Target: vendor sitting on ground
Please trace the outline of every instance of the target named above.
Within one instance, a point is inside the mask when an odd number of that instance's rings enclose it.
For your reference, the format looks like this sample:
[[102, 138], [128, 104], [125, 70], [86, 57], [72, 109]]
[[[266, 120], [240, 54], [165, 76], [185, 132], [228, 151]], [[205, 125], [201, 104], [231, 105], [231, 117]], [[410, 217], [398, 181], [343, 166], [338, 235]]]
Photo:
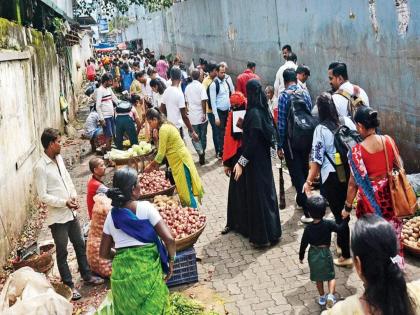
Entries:
[[158, 169], [164, 158], [166, 157], [173, 174], [177, 191], [179, 195], [182, 205], [197, 208], [197, 203], [194, 196], [198, 197], [200, 204], [204, 193], [200, 178], [191, 155], [181, 137], [178, 129], [171, 123], [165, 120], [163, 115], [156, 109], [152, 108], [147, 111], [146, 118], [153, 132], [155, 143], [158, 143], [158, 152], [154, 160], [145, 168], [145, 172], [149, 172], [155, 169]]
[[[169, 292], [165, 282], [172, 276], [176, 249], [175, 241], [168, 227], [153, 204], [147, 201], [137, 201], [141, 194], [141, 190], [137, 172], [133, 169], [126, 167], [115, 172], [113, 179], [113, 188], [108, 189], [107, 196], [112, 199], [113, 208], [109, 211], [104, 225], [102, 238], [100, 246], [100, 257], [107, 259], [113, 259], [112, 264], [111, 286], [113, 314], [117, 315], [140, 314], [168, 314], [169, 308]], [[95, 314], [110, 314], [100, 310]], [[112, 250], [112, 246], [116, 248], [116, 253]]]
[[96, 110], [96, 106], [94, 105], [93, 104], [91, 111], [86, 120], [82, 137], [90, 140], [91, 148], [92, 148], [92, 152], [95, 152], [98, 145], [99, 145], [98, 138], [98, 137], [103, 135], [103, 129], [101, 126], [99, 122], [99, 116]]
[[89, 162], [89, 168], [92, 173], [92, 176], [88, 182], [87, 187], [87, 205], [89, 220], [93, 219], [92, 218], [92, 211], [95, 203], [93, 198], [97, 194], [102, 193], [106, 193], [108, 189], [104, 184], [102, 180], [105, 174], [106, 168], [104, 160], [97, 157], [93, 157]]

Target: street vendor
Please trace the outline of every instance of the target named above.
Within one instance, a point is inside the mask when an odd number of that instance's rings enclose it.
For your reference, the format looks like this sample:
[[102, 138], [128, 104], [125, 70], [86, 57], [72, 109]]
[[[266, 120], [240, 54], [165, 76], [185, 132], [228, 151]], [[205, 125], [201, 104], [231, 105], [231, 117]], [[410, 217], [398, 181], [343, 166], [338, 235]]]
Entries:
[[172, 124], [165, 120], [163, 115], [156, 109], [152, 108], [147, 111], [146, 118], [153, 132], [156, 144], [158, 142], [158, 152], [154, 160], [145, 168], [145, 172], [149, 172], [159, 167], [165, 157], [167, 158], [170, 167], [172, 171], [176, 186], [182, 205], [197, 208], [197, 203], [194, 197], [197, 197], [200, 203], [204, 193], [203, 187], [191, 155], [184, 143], [177, 128]]

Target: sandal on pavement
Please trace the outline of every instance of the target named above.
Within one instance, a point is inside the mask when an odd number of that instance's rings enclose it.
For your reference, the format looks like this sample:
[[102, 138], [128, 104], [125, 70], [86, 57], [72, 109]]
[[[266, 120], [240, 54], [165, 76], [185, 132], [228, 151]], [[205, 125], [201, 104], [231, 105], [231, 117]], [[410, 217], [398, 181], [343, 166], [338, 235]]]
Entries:
[[78, 290], [74, 288], [72, 290], [72, 301], [76, 301], [82, 298], [82, 297]]
[[92, 276], [88, 279], [90, 280], [85, 280], [83, 281], [87, 284], [94, 285], [100, 285], [104, 283], [104, 279], [100, 278], [101, 277]]
[[336, 266], [339, 266], [351, 268], [353, 265], [353, 260], [350, 258], [345, 258], [342, 257], [338, 258], [333, 260], [333, 261]]
[[231, 230], [231, 228], [227, 226], [221, 231], [222, 236], [223, 235], [224, 235], [230, 232]]

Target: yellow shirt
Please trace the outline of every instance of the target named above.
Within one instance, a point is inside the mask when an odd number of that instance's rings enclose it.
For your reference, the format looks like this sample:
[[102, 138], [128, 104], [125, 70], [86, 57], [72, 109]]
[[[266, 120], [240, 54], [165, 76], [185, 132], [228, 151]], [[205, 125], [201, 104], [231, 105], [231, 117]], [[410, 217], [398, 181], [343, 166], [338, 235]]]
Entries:
[[[341, 301], [334, 305], [334, 307], [328, 310], [324, 311], [321, 315], [365, 315], [363, 308], [358, 295], [353, 295], [348, 297], [343, 301]], [[414, 308], [415, 314], [420, 314], [420, 280], [417, 280], [407, 284], [408, 294], [413, 300], [416, 304]]]
[[[203, 81], [202, 84], [204, 87], [206, 91], [213, 81], [214, 80], [209, 77], [211, 76], [207, 76]], [[207, 103], [207, 113], [212, 113], [211, 106], [210, 108], [208, 101]]]
[[138, 80], [134, 79], [130, 87], [130, 94], [135, 94], [140, 95], [142, 92], [142, 87], [141, 83]]

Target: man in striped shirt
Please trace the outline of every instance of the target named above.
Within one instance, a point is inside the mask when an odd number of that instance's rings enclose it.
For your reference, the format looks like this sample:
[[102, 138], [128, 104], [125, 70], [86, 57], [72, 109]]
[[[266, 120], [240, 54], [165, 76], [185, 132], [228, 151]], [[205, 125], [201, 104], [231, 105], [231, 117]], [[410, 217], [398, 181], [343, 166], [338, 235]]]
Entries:
[[99, 121], [103, 128], [106, 141], [106, 151], [110, 151], [111, 147], [112, 139], [115, 134], [114, 106], [113, 102], [117, 104], [120, 102], [113, 92], [111, 88], [112, 84], [112, 77], [109, 73], [105, 73], [102, 77], [101, 82], [102, 82], [101, 86], [97, 89], [96, 102], [96, 106], [97, 112], [99, 116]]

